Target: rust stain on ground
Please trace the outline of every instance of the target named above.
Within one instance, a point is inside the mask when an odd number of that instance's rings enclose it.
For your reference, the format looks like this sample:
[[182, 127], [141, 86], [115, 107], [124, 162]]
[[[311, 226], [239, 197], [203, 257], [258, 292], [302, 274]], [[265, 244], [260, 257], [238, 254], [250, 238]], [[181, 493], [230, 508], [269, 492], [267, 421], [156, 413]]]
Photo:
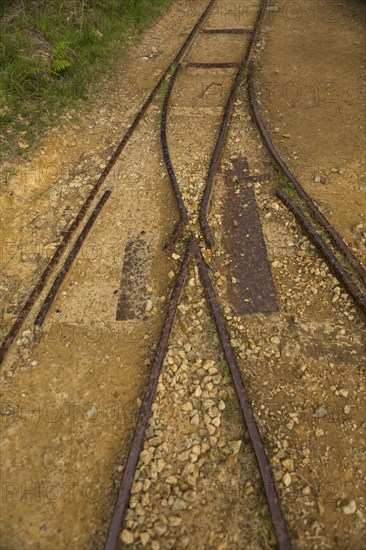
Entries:
[[141, 236], [137, 238], [129, 240], [126, 245], [122, 274], [121, 287], [117, 309], [116, 321], [129, 320], [144, 318], [148, 301], [148, 295], [146, 287], [146, 281], [151, 262], [149, 259], [149, 252], [150, 248], [147, 242]]
[[250, 176], [248, 162], [244, 159], [240, 159], [233, 162], [233, 169], [227, 172], [225, 177], [226, 191], [223, 219], [223, 243], [230, 260], [230, 275], [227, 283], [228, 297], [235, 312], [240, 315], [260, 313], [268, 314], [278, 312], [277, 300], [259, 216], [252, 182], [263, 178], [263, 176]]

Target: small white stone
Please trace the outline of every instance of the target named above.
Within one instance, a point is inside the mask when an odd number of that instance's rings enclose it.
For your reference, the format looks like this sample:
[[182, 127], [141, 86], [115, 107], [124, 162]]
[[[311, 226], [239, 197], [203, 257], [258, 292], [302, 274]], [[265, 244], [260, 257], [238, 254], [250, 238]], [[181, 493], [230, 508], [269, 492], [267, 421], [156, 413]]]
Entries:
[[196, 397], [200, 397], [202, 394], [202, 390], [200, 386], [198, 386], [195, 391], [194, 394]]
[[192, 418], [190, 422], [193, 425], [198, 425], [199, 423], [199, 415], [197, 414], [195, 414]]
[[134, 534], [131, 532], [127, 530], [124, 530], [121, 535], [120, 537], [123, 542], [128, 545], [133, 543], [134, 541]]
[[286, 487], [289, 487], [291, 483], [292, 479], [291, 481], [291, 475], [288, 473], [286, 473], [283, 477], [283, 482]]
[[351, 500], [347, 505], [343, 505], [342, 508], [343, 513], [347, 515], [351, 515], [355, 513], [357, 508], [355, 500]]
[[149, 541], [150, 540], [150, 536], [148, 532], [145, 532], [140, 534], [140, 539], [143, 546], [147, 546], [146, 545]]

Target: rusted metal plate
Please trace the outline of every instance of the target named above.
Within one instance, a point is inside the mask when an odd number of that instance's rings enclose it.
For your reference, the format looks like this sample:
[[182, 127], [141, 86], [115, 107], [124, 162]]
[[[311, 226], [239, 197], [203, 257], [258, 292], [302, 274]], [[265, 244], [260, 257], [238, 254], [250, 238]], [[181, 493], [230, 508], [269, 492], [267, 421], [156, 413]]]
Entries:
[[125, 249], [124, 259], [116, 319], [117, 321], [126, 320], [140, 319], [145, 316], [149, 295], [146, 286], [151, 263], [150, 254], [150, 245], [144, 240], [142, 234], [140, 236], [127, 242]]
[[230, 261], [227, 280], [228, 297], [235, 313], [240, 315], [260, 313], [269, 314], [278, 311], [276, 294], [266, 250], [261, 224], [252, 183], [261, 179], [265, 176], [250, 176], [249, 167], [245, 159], [235, 160], [233, 170], [226, 173], [225, 181], [226, 185], [226, 197], [224, 205], [223, 228], [223, 244]]

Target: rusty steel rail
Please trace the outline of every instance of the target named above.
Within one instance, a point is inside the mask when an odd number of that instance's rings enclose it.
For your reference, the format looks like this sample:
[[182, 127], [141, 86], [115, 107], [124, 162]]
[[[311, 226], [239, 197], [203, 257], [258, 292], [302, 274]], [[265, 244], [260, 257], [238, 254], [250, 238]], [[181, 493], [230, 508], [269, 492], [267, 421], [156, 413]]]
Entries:
[[172, 248], [187, 222], [187, 213], [179, 186], [172, 163], [169, 150], [167, 135], [167, 123], [169, 104], [170, 99], [175, 82], [177, 78], [180, 66], [178, 65], [170, 79], [164, 100], [161, 119], [160, 134], [163, 156], [167, 172], [175, 194], [180, 214], [180, 220], [176, 225], [173, 232], [169, 237], [165, 244], [165, 248], [168, 249]]
[[247, 28], [203, 28], [201, 32], [205, 34], [251, 34], [253, 31], [253, 29]]
[[211, 248], [214, 244], [214, 239], [207, 220], [207, 212], [211, 196], [214, 181], [225, 140], [232, 112], [235, 95], [239, 86], [243, 72], [247, 65], [255, 37], [264, 13], [265, 4], [264, 0], [260, 0], [260, 3], [257, 15], [244, 56], [240, 64], [226, 104], [218, 136], [211, 160], [205, 187], [199, 211], [199, 221], [206, 244]]
[[228, 331], [204, 260], [193, 233], [188, 244], [168, 307], [166, 317], [151, 369], [147, 387], [141, 407], [120, 487], [112, 518], [108, 532], [104, 550], [115, 550], [122, 527], [125, 513], [128, 505], [131, 489], [141, 450], [146, 429], [158, 382], [168, 345], [177, 309], [190, 262], [194, 258], [197, 263], [201, 282], [216, 325], [221, 344], [229, 367], [240, 406], [257, 461], [280, 550], [291, 550], [291, 543], [286, 524], [281, 509], [271, 469], [267, 459], [262, 439], [251, 407], [250, 401], [242, 380]]
[[[61, 255], [62, 251], [59, 244], [59, 247], [49, 263], [35, 287], [28, 298], [15, 322], [6, 336], [0, 348], [0, 364], [3, 360], [5, 355], [12, 343], [24, 321], [44, 288], [46, 281], [51, 274], [53, 267], [56, 263], [55, 257], [58, 260]], [[105, 191], [86, 224], [85, 225], [62, 269], [67, 265], [66, 272], [71, 265], [70, 258], [74, 252], [72, 259], [76, 256], [78, 250], [81, 246], [95, 221], [109, 197], [112, 191]], [[41, 325], [46, 314], [52, 302], [51, 290], [38, 316], [35, 324]], [[52, 289], [54, 289], [58, 276], [53, 284]], [[62, 279], [57, 287], [61, 285]], [[57, 294], [54, 291], [53, 297]]]
[[156, 391], [159, 377], [162, 367], [181, 294], [187, 274], [192, 250], [192, 240], [187, 248], [177, 277], [175, 286], [170, 299], [164, 324], [156, 351], [143, 401], [140, 409], [138, 418], [129, 453], [120, 486], [119, 492], [110, 524], [105, 545], [103, 550], [115, 550], [119, 537], [126, 508], [128, 504], [131, 489], [139, 457], [143, 442], [144, 436]]
[[72, 264], [95, 222], [112, 191], [106, 190], [89, 218], [71, 250], [53, 283], [35, 320], [34, 324], [38, 326], [42, 326], [43, 322], [62, 283]]
[[209, 63], [199, 62], [189, 62], [185, 64], [186, 67], [191, 68], [215, 69], [220, 69], [225, 68], [223, 69], [232, 68], [237, 68], [239, 67], [239, 63], [223, 62], [222, 63], [216, 62]]
[[134, 120], [116, 148], [99, 178], [88, 195], [71, 225], [64, 235], [62, 240], [46, 267], [42, 273], [5, 338], [0, 347], [0, 363], [2, 362], [9, 348], [29, 314], [33, 306], [43, 290], [49, 278], [55, 267], [61, 258], [71, 239], [79, 227], [96, 196], [100, 189], [135, 130], [151, 104], [163, 82], [173, 67], [178, 63], [185, 53], [193, 39], [198, 29], [204, 21], [211, 10], [216, 0], [210, 0], [208, 4], [189, 34], [171, 63], [163, 72], [158, 81], [141, 108], [136, 115]]
[[260, 472], [278, 543], [279, 550], [291, 550], [292, 547], [286, 524], [281, 509], [272, 473], [265, 451], [264, 446], [251, 406], [250, 401], [239, 370], [227, 327], [217, 299], [215, 291], [210, 279], [206, 265], [201, 252], [194, 237], [192, 237], [192, 244], [193, 252], [197, 262], [201, 281], [214, 318], [219, 337], [229, 368], [240, 406], [256, 458]]
[[323, 256], [332, 271], [343, 283], [345, 287], [361, 310], [366, 314], [366, 297], [356, 285], [340, 262], [322, 239], [308, 220], [301, 209], [300, 209], [282, 189], [277, 190], [277, 195], [293, 214], [301, 226], [306, 232], [313, 243]]
[[329, 222], [316, 205], [296, 178], [292, 173], [289, 168], [280, 155], [271, 139], [267, 129], [260, 114], [253, 82], [253, 65], [251, 65], [248, 78], [248, 91], [251, 107], [259, 130], [270, 153], [280, 168], [293, 185], [300, 196], [304, 201], [311, 212], [314, 218], [324, 229], [333, 243], [344, 255], [356, 271], [363, 283], [366, 285], [366, 270], [347, 245], [333, 226]]

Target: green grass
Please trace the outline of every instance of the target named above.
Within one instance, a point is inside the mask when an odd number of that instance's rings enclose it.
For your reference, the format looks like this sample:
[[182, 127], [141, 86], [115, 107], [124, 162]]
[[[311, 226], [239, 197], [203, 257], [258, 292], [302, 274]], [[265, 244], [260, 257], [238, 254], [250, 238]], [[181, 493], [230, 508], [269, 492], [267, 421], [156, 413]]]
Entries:
[[224, 356], [220, 356], [218, 360], [219, 365], [221, 370], [222, 375], [226, 383], [231, 381], [231, 375], [229, 367], [227, 362]]
[[167, 76], [161, 84], [159, 88], [158, 93], [156, 99], [157, 102], [159, 107], [159, 118], [161, 119], [163, 113], [163, 109], [164, 103], [171, 79], [174, 74], [176, 67], [174, 64], [169, 71]]
[[243, 84], [244, 83], [247, 81], [249, 74], [249, 68], [246, 64], [243, 68], [241, 74]]
[[19, 153], [35, 140], [44, 126], [50, 124], [66, 107], [74, 107], [81, 101], [86, 99], [91, 83], [95, 84], [96, 78], [114, 68], [117, 62], [121, 61], [128, 46], [136, 41], [142, 30], [151, 24], [171, 0], [41, 0], [17, 1], [3, 0], [0, 6], [0, 152], [11, 151]]

